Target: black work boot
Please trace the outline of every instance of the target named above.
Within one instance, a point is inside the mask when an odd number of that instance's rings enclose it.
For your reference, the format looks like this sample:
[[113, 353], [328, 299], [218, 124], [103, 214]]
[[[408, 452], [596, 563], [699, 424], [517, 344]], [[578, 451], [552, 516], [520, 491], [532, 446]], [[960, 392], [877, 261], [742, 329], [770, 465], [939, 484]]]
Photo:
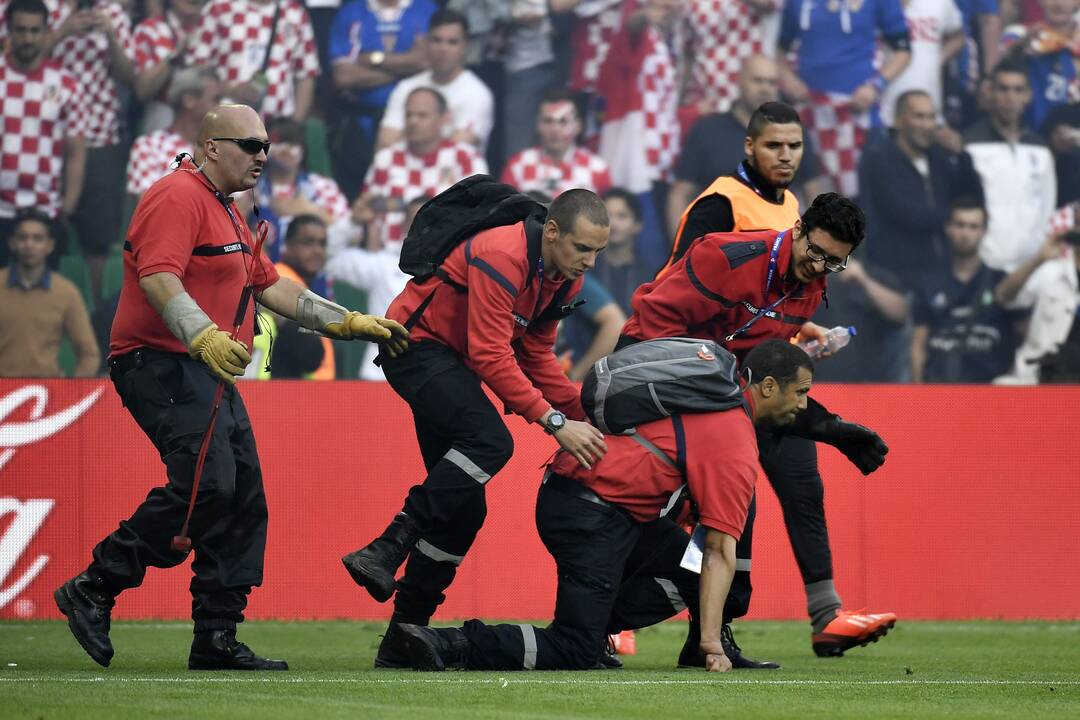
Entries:
[[624, 667], [623, 662], [618, 658], [616, 648], [611, 635], [606, 635], [604, 645], [596, 665], [593, 669], [620, 669]]
[[[721, 641], [725, 654], [731, 663], [733, 669], [780, 669], [780, 664], [769, 661], [757, 661], [743, 655], [740, 648], [734, 640], [730, 624], [724, 624], [721, 629]], [[700, 649], [700, 628], [696, 621], [691, 620], [689, 628], [688, 636], [680, 653], [678, 661], [678, 668], [705, 668], [705, 658]]]
[[378, 602], [385, 602], [392, 596], [396, 588], [395, 576], [398, 569], [416, 544], [418, 536], [415, 524], [405, 513], [398, 513], [384, 532], [367, 546], [343, 557], [342, 562], [355, 582], [366, 589]]
[[412, 667], [406, 647], [404, 636], [398, 629], [398, 623], [391, 621], [382, 637], [373, 666], [377, 669], [406, 669]]
[[464, 669], [467, 661], [468, 641], [460, 628], [434, 628], [402, 623], [397, 625], [398, 632], [403, 636], [411, 667], [418, 670], [433, 671], [440, 671], [448, 669]]
[[256, 656], [250, 648], [236, 639], [234, 630], [213, 630], [195, 633], [189, 657], [188, 666], [190, 670], [236, 670], [281, 671], [288, 670], [288, 663], [282, 660], [273, 660]]
[[59, 609], [68, 619], [69, 628], [76, 640], [93, 660], [103, 666], [108, 667], [114, 652], [109, 636], [111, 621], [111, 610], [114, 604], [114, 596], [105, 589], [104, 581], [85, 572], [68, 581], [54, 592], [54, 599]]

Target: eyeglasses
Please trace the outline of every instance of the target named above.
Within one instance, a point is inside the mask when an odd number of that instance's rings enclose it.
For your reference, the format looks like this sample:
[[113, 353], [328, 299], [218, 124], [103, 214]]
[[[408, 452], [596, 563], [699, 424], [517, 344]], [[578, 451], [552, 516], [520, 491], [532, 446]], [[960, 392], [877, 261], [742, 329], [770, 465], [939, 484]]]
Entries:
[[825, 268], [828, 272], [836, 273], [845, 270], [848, 263], [849, 256], [846, 256], [842, 259], [829, 256], [819, 247], [808, 241], [807, 246], [806, 253], [809, 259], [814, 262], [824, 262]]
[[241, 138], [215, 137], [211, 140], [220, 141], [228, 141], [236, 143], [242, 151], [253, 156], [261, 152], [269, 154], [271, 144], [269, 141], [265, 141], [255, 138]]

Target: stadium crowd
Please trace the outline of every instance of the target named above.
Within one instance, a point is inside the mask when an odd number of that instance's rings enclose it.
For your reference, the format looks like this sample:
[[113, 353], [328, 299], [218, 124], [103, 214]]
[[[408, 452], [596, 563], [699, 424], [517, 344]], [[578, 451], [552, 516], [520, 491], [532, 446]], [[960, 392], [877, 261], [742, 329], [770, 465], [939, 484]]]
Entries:
[[[614, 347], [637, 286], [652, 279], [668, 257], [684, 211], [716, 178], [738, 170], [750, 116], [762, 103], [783, 100], [798, 109], [806, 135], [791, 187], [805, 207], [821, 192], [835, 191], [856, 199], [867, 215], [867, 241], [829, 283], [830, 299], [813, 318], [822, 326], [855, 326], [859, 335], [844, 351], [820, 364], [817, 381], [1029, 383], [1080, 380], [1080, 233], [1075, 222], [1080, 195], [1080, 0], [307, 0], [1, 0], [0, 122], [0, 376], [101, 375], [122, 278], [125, 227], [139, 197], [193, 148], [203, 114], [222, 101], [249, 104], [265, 119], [273, 149], [255, 190], [235, 198], [248, 219], [267, 218], [278, 230], [268, 251], [280, 273], [344, 304], [382, 315], [409, 279], [396, 267], [400, 245], [420, 205], [465, 177], [487, 172], [545, 202], [576, 186], [600, 193], [611, 218], [610, 245], [581, 291], [590, 300], [561, 330], [556, 352], [573, 380]], [[274, 354], [273, 377], [383, 379], [371, 346], [332, 344], [268, 313], [252, 353], [258, 359]], [[261, 359], [248, 366], [249, 378], [271, 377]]]

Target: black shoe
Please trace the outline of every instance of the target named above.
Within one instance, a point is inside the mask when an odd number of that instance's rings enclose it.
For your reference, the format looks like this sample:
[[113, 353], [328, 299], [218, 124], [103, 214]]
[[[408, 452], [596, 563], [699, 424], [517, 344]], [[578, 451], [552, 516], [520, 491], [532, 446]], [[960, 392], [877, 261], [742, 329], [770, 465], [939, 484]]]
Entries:
[[402, 623], [397, 626], [399, 633], [403, 636], [411, 667], [418, 670], [433, 671], [440, 671], [448, 669], [464, 669], [466, 665], [468, 645], [468, 641], [460, 628], [434, 628]]
[[342, 562], [355, 582], [366, 589], [378, 602], [385, 602], [392, 596], [396, 588], [395, 576], [398, 569], [416, 544], [418, 537], [416, 526], [410, 518], [403, 513], [398, 513], [384, 532], [367, 546], [343, 557]]
[[192, 670], [233, 670], [278, 671], [288, 670], [288, 663], [282, 660], [273, 660], [256, 656], [250, 648], [236, 639], [234, 630], [215, 630], [195, 633], [187, 666]]
[[103, 666], [108, 667], [114, 652], [109, 637], [111, 622], [111, 610], [114, 604], [114, 597], [106, 591], [100, 578], [94, 578], [85, 572], [68, 581], [54, 592], [54, 599], [59, 609], [68, 619], [69, 628], [76, 640], [93, 660]]
[[[734, 640], [730, 624], [724, 624], [721, 629], [721, 640], [725, 654], [731, 663], [733, 669], [780, 669], [780, 664], [770, 661], [757, 661], [743, 655], [741, 649]], [[689, 628], [688, 636], [680, 653], [678, 661], [678, 668], [705, 668], [705, 658], [700, 649], [700, 630], [696, 622], [692, 621]]]
[[388, 626], [385, 633], [382, 637], [373, 665], [377, 669], [408, 669], [412, 667], [408, 652], [405, 646], [404, 635], [398, 631], [398, 623], [392, 621]]
[[622, 669], [624, 666], [623, 662], [618, 658], [615, 646], [610, 634], [605, 637], [605, 644], [594, 669]]

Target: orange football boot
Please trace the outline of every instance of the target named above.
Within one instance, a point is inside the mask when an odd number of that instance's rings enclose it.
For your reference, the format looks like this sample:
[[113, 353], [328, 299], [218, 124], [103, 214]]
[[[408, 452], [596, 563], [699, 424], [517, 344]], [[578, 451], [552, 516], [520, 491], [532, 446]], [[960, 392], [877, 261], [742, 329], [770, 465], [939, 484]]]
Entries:
[[841, 657], [845, 651], [857, 646], [865, 646], [872, 642], [876, 642], [895, 626], [898, 617], [893, 613], [869, 614], [864, 610], [848, 611], [840, 610], [835, 618], [819, 633], [812, 633], [812, 646], [816, 655], [822, 657]]

